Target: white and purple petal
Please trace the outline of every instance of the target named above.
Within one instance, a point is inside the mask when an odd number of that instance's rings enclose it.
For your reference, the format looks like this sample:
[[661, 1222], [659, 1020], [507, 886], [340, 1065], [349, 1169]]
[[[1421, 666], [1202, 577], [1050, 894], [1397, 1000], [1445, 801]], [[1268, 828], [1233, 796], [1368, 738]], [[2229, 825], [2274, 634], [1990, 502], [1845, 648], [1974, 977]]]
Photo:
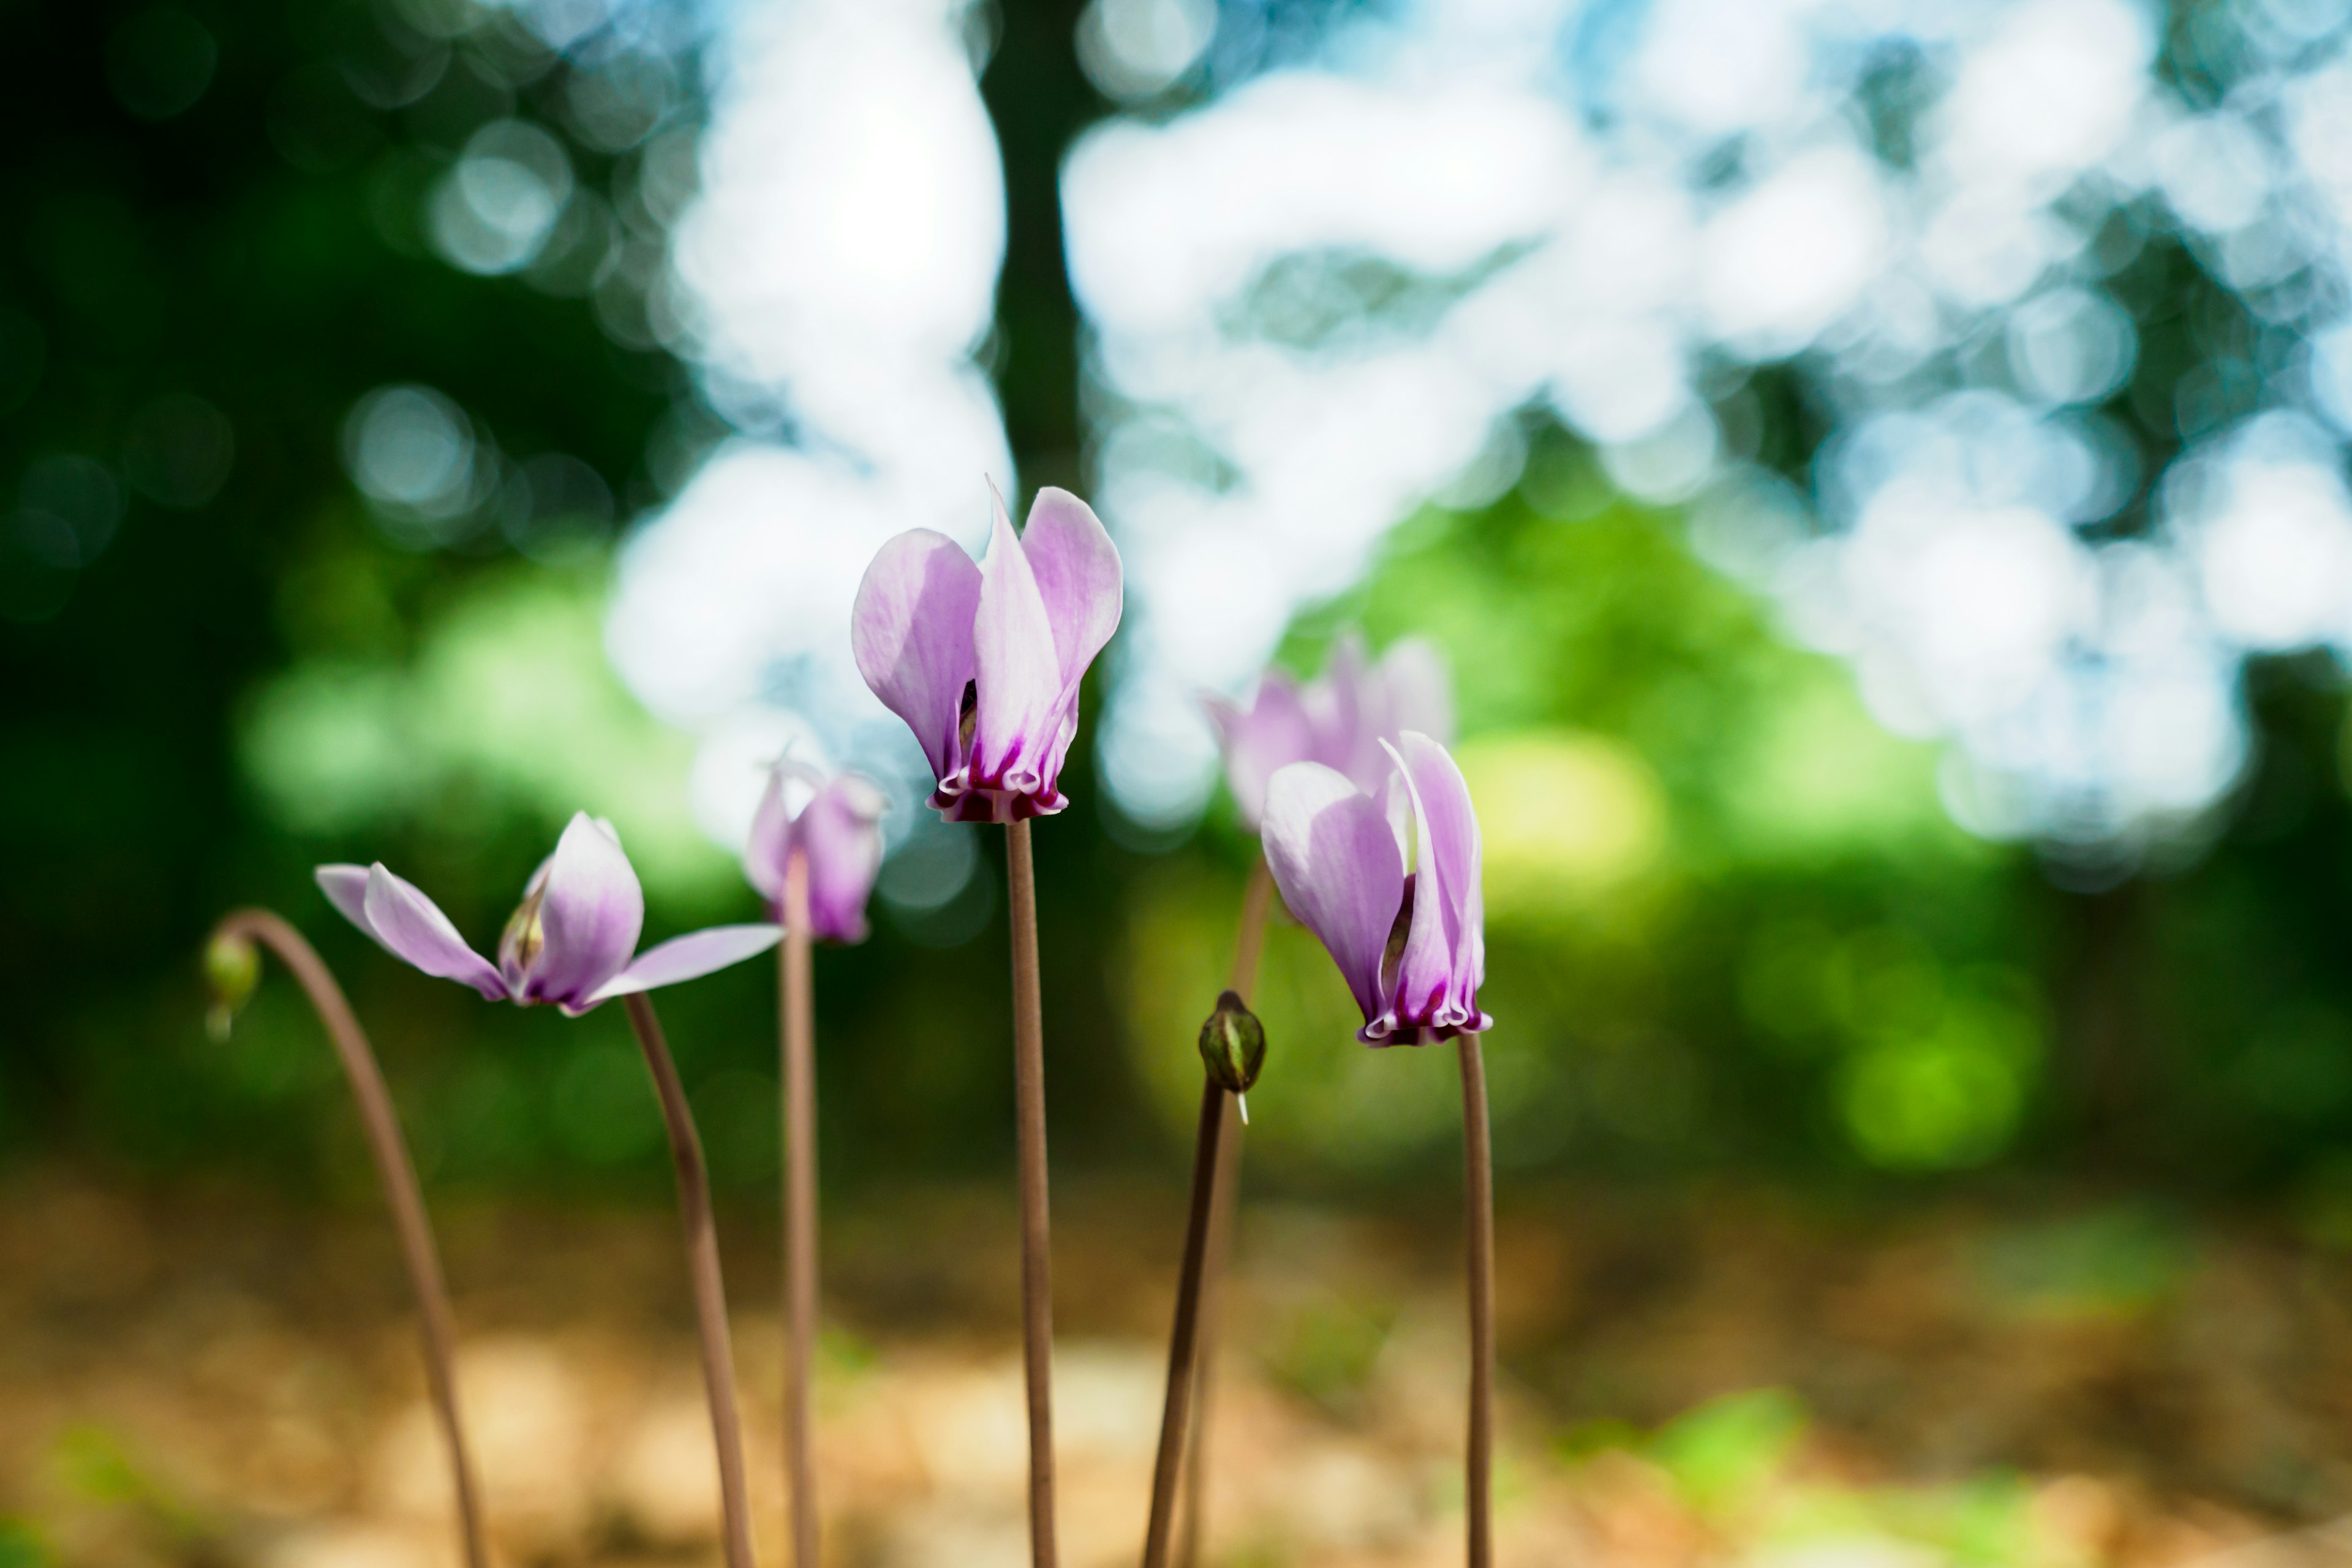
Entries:
[[1117, 629], [1123, 610], [1122, 565], [1118, 550], [1091, 508], [1084, 500], [1063, 489], [1046, 486], [1034, 499], [1020, 544], [1036, 584], [1052, 632], [1063, 693], [1071, 701], [1088, 667]]
[[994, 794], [1032, 795], [1051, 788], [1046, 768], [1063, 721], [1061, 664], [1041, 589], [1001, 500], [997, 501], [989, 549], [981, 569], [982, 580], [973, 633], [978, 687], [974, 730], [968, 757], [968, 788]]
[[1314, 730], [1297, 686], [1278, 670], [1263, 675], [1247, 710], [1229, 700], [1211, 696], [1203, 703], [1219, 735], [1229, 784], [1244, 826], [1255, 830], [1263, 817], [1266, 787], [1274, 773], [1294, 762], [1317, 760]]
[[774, 946], [783, 934], [779, 925], [762, 923], [711, 927], [667, 941], [646, 951], [588, 994], [562, 1003], [563, 1011], [574, 1016], [608, 999], [701, 977], [754, 956]]
[[377, 863], [370, 867], [362, 901], [363, 927], [386, 949], [427, 974], [468, 984], [490, 1001], [507, 999], [509, 989], [495, 966], [472, 950], [446, 915], [425, 894]]
[[1414, 910], [1396, 978], [1392, 1001], [1401, 1027], [1427, 1029], [1440, 1039], [1465, 1030], [1484, 1031], [1491, 1023], [1477, 1008], [1476, 991], [1484, 977], [1483, 902], [1480, 833], [1466, 784], [1452, 756], [1428, 736], [1409, 731], [1389, 751], [1412, 804], [1416, 854]]
[[1378, 670], [1382, 711], [1381, 733], [1392, 739], [1415, 731], [1445, 746], [1451, 743], [1455, 730], [1451, 677], [1443, 655], [1425, 638], [1406, 637], [1391, 645], [1380, 660]]
[[753, 817], [743, 861], [747, 880], [772, 908], [782, 900], [784, 891], [783, 879], [793, 837], [793, 814], [786, 800], [787, 775], [782, 768], [771, 769], [770, 778]]
[[628, 964], [643, 927], [644, 905], [641, 885], [610, 825], [577, 812], [567, 826], [544, 869], [538, 910], [541, 939], [535, 956], [526, 962], [519, 999], [574, 1005], [592, 995]]
[[855, 773], [843, 773], [821, 787], [793, 824], [794, 841], [805, 852], [809, 868], [809, 904], [813, 934], [819, 940], [845, 942], [862, 942], [867, 933], [866, 907], [882, 860], [883, 847], [879, 822], [883, 807], [881, 794], [868, 782]]
[[856, 662], [868, 688], [914, 731], [937, 780], [946, 781], [964, 765], [960, 732], [965, 690], [978, 677], [973, 634], [982, 592], [982, 573], [959, 545], [934, 531], [919, 529], [895, 536], [881, 548], [861, 581], [852, 614], [852, 647]]
[[351, 864], [328, 864], [315, 867], [314, 879], [333, 907], [353, 924], [373, 937], [374, 933], [363, 910], [370, 868]]
[[1266, 860], [1287, 908], [1324, 942], [1365, 1017], [1367, 1032], [1375, 1030], [1390, 1009], [1381, 984], [1381, 959], [1404, 897], [1404, 866], [1381, 806], [1334, 769], [1307, 761], [1276, 772], [1267, 787], [1262, 834]]

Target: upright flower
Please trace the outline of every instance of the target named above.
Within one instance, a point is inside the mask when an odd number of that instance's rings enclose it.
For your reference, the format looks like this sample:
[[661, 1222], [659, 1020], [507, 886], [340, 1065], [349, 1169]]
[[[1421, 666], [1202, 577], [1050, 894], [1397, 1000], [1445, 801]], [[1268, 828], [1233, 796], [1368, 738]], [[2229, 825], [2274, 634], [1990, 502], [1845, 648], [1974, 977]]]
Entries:
[[794, 853], [806, 858], [811, 928], [814, 940], [847, 943], [862, 942], [867, 934], [866, 908], [884, 856], [879, 824], [885, 802], [880, 790], [862, 775], [848, 771], [827, 777], [793, 764], [776, 766], [754, 817], [744, 861], [747, 879], [782, 921], [789, 866]]
[[866, 904], [882, 859], [880, 791], [860, 775], [846, 772], [828, 778], [803, 767], [780, 763], [773, 771], [753, 822], [744, 863], [747, 878], [768, 901], [785, 934], [781, 967], [780, 1062], [784, 1128], [783, 1205], [785, 1358], [782, 1404], [787, 1499], [794, 1568], [816, 1568], [822, 1557], [811, 1415], [819, 1264], [812, 942], [821, 940], [855, 943], [866, 936]]
[[949, 819], [1005, 825], [1013, 961], [1016, 1130], [1022, 1221], [1022, 1295], [1031, 1485], [1029, 1501], [1033, 1563], [1041, 1568], [1056, 1562], [1050, 1384], [1051, 1297], [1042, 1026], [1031, 820], [1065, 808], [1058, 778], [1077, 729], [1083, 675], [1118, 626], [1123, 600], [1120, 556], [1089, 507], [1065, 490], [1041, 489], [1018, 536], [999, 497], [987, 553], [978, 565], [945, 536], [921, 529], [886, 542], [866, 574], [853, 610], [852, 648], [866, 683], [915, 733], [938, 783], [929, 803]]
[[641, 885], [610, 823], [577, 813], [530, 880], [499, 942], [495, 965], [469, 947], [449, 919], [425, 894], [383, 866], [326, 865], [316, 868], [318, 884], [339, 910], [391, 952], [428, 974], [471, 985], [488, 1000], [553, 1005], [575, 1017], [611, 998], [697, 978], [755, 955], [776, 943], [782, 930], [770, 924], [712, 927], [635, 953], [645, 914]]
[[728, 1568], [754, 1568], [737, 1401], [719, 1258], [706, 1164], [684, 1090], [646, 991], [713, 973], [775, 945], [782, 932], [772, 924], [714, 927], [635, 953], [645, 914], [641, 886], [610, 824], [580, 812], [570, 820], [553, 853], [536, 870], [501, 937], [495, 966], [473, 950], [432, 900], [383, 866], [327, 865], [316, 868], [317, 881], [337, 909], [386, 949], [428, 974], [469, 984], [488, 1000], [553, 1005], [575, 1017], [614, 997], [622, 998], [654, 1082], [676, 1168], [718, 1462]]
[[1358, 1038], [1370, 1045], [1422, 1044], [1491, 1028], [1475, 999], [1485, 967], [1480, 835], [1465, 783], [1451, 755], [1426, 735], [1408, 731], [1388, 752], [1393, 766], [1377, 794], [1368, 794], [1345, 775], [1317, 762], [1295, 763], [1276, 773], [1267, 789], [1264, 838], [1268, 862], [1286, 904], [1321, 940], [1349, 985], [1365, 1020]]
[[1447, 674], [1440, 654], [1423, 639], [1408, 637], [1392, 644], [1377, 664], [1369, 662], [1361, 638], [1351, 633], [1340, 639], [1323, 675], [1302, 687], [1279, 669], [1264, 673], [1247, 708], [1214, 695], [1203, 700], [1224, 756], [1228, 781], [1244, 826], [1255, 831], [1262, 819], [1266, 784], [1276, 772], [1293, 763], [1313, 761], [1340, 772], [1367, 792], [1378, 789], [1391, 766], [1382, 746], [1412, 730], [1445, 742], [1452, 736], [1453, 716]]
[[1442, 746], [1420, 732], [1407, 731], [1387, 751], [1392, 768], [1372, 794], [1324, 763], [1302, 761], [1279, 770], [1267, 786], [1263, 837], [1267, 862], [1288, 906], [1321, 940], [1346, 980], [1366, 1021], [1357, 1037], [1372, 1046], [1455, 1040], [1463, 1083], [1472, 1369], [1465, 1509], [1470, 1568], [1490, 1568], [1492, 1554], [1493, 1228], [1488, 1114], [1479, 1036], [1493, 1026], [1475, 995], [1485, 975], [1480, 837], [1472, 802], [1459, 768]]
[[[1320, 763], [1368, 792], [1379, 791], [1392, 765], [1383, 745], [1412, 731], [1445, 741], [1453, 731], [1449, 679], [1440, 654], [1422, 638], [1404, 638], [1391, 645], [1377, 664], [1369, 660], [1360, 636], [1341, 637], [1323, 674], [1303, 687], [1278, 669], [1263, 673], [1246, 708], [1223, 697], [1210, 696], [1203, 702], [1219, 736], [1229, 784], [1244, 827], [1259, 831], [1269, 779], [1293, 763]], [[1203, 1532], [1207, 1434], [1215, 1344], [1215, 1301], [1235, 1200], [1241, 1142], [1237, 1129], [1221, 1126], [1217, 1159], [1209, 1169], [1209, 1235], [1200, 1278], [1202, 1339], [1194, 1362], [1199, 1386], [1184, 1468], [1191, 1478], [1180, 1563], [1192, 1563]], [[1264, 854], [1255, 858], [1243, 902], [1229, 992], [1244, 1002], [1253, 988], [1273, 890]], [[1171, 1506], [1172, 1478], [1155, 1476], [1153, 1518]]]
[[1008, 823], [1058, 812], [1066, 805], [1057, 782], [1078, 723], [1079, 686], [1087, 668], [1118, 626], [1122, 599], [1119, 554], [1089, 506], [1066, 491], [1049, 488], [1037, 493], [1024, 533], [1016, 536], [1000, 497], [987, 552], [977, 565], [950, 539], [927, 529], [901, 533], [884, 545], [861, 582], [853, 612], [853, 649], [860, 672], [873, 692], [913, 730], [938, 784], [929, 803], [949, 820]]

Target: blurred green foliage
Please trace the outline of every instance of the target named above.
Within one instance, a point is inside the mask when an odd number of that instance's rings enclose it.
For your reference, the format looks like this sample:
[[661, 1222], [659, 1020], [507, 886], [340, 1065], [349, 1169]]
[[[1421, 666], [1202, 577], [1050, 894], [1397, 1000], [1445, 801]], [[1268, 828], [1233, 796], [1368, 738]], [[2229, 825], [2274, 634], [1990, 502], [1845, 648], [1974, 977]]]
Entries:
[[[378, 525], [340, 467], [341, 423], [371, 389], [417, 382], [453, 398], [505, 459], [577, 458], [630, 515], [656, 503], [720, 426], [624, 297], [554, 275], [473, 278], [430, 256], [417, 229], [425, 192], [475, 129], [512, 114], [562, 139], [583, 184], [625, 205], [648, 153], [600, 149], [573, 124], [565, 61], [531, 57], [503, 21], [441, 39], [394, 1], [15, 4], [0, 167], [0, 981], [11, 999], [0, 1062], [0, 1153], [62, 1152], [160, 1174], [209, 1163], [363, 1192], [367, 1168], [326, 1047], [284, 978], [270, 973], [226, 1044], [203, 1034], [202, 933], [226, 906], [267, 901], [311, 930], [378, 1039], [429, 1182], [660, 1193], [659, 1129], [619, 1020], [496, 1009], [394, 964], [331, 917], [308, 879], [318, 860], [384, 858], [434, 893], [467, 933], [494, 932], [562, 820], [583, 805], [618, 820], [649, 886], [649, 939], [754, 908], [734, 868], [686, 826], [683, 738], [662, 731], [614, 682], [597, 628], [613, 540], [594, 532], [552, 561], [527, 557], [495, 526], [436, 550]], [[1510, 1171], [1753, 1171], [1841, 1181], [2061, 1171], [2198, 1192], [2294, 1189], [2326, 1233], [2352, 1235], [2352, 970], [2338, 954], [2352, 892], [2341, 673], [2322, 658], [2256, 665], [2247, 692], [2261, 740], [2251, 777], [2214, 821], [2129, 875], [1969, 839], [1938, 804], [1936, 753], [1879, 729], [1839, 662], [1796, 647], [1764, 605], [1694, 558], [1678, 521], [1617, 502], [1571, 444], [1538, 427], [1526, 479], [1486, 510], [1405, 519], [1360, 588], [1300, 617], [1283, 657], [1311, 670], [1343, 629], [1433, 637], [1457, 669], [1465, 768], [1487, 833], [1496, 1155]], [[1056, 1159], [1131, 1163], [1177, 1173], [1199, 1068], [1192, 1042], [1222, 983], [1252, 846], [1222, 806], [1183, 843], [1147, 843], [1098, 798], [1081, 744], [1069, 785], [1079, 805], [1038, 835]], [[886, 912], [871, 944], [819, 957], [827, 1188], [995, 1167], [1010, 1157], [1001, 914], [990, 838], [977, 889], [946, 923]], [[1273, 932], [1258, 1003], [1271, 1049], [1253, 1105], [1254, 1180], [1405, 1191], [1454, 1158], [1448, 1054], [1359, 1048], [1337, 976], [1302, 931]], [[1024, 475], [1082, 483], [1076, 325], [1062, 270], [1055, 174], [1070, 134], [1099, 112], [1070, 55], [1076, 5], [1014, 2], [982, 84], [1006, 157], [1011, 218], [999, 385]], [[764, 1190], [775, 1165], [772, 977], [755, 963], [663, 999], [719, 1178]], [[1769, 373], [1767, 454], [1801, 478], [1821, 421]], [[2187, 261], [2138, 279], [2190, 306], [2211, 291]], [[431, 60], [437, 75], [405, 102], [373, 87]], [[1346, 1379], [1307, 1334], [1297, 1376]], [[670, 130], [690, 135], [698, 108], [689, 81]]]

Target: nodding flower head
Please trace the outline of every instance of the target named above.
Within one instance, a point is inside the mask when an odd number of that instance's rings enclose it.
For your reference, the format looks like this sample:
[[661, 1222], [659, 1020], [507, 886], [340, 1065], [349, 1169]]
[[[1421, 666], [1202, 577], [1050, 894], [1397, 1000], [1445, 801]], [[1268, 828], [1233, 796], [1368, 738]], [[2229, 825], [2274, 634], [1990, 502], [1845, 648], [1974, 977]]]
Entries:
[[859, 773], [845, 772], [827, 777], [797, 764], [786, 763], [775, 766], [754, 819], [744, 862], [746, 876], [782, 921], [787, 868], [794, 853], [803, 856], [808, 869], [808, 901], [812, 935], [817, 940], [848, 943], [862, 941], [867, 933], [866, 907], [882, 860], [883, 847], [879, 823], [886, 803], [880, 790]]
[[754, 955], [777, 942], [782, 931], [771, 924], [715, 927], [674, 939], [634, 957], [645, 914], [641, 886], [610, 823], [580, 813], [572, 817], [554, 851], [535, 872], [500, 938], [496, 965], [478, 955], [431, 899], [383, 866], [328, 865], [316, 868], [318, 883], [336, 908], [388, 951], [428, 974], [469, 984], [488, 999], [552, 1005], [575, 1016], [613, 997], [695, 978]]
[[1430, 644], [1416, 637], [1394, 642], [1376, 664], [1368, 661], [1361, 639], [1352, 634], [1341, 638], [1323, 675], [1302, 687], [1278, 669], [1263, 674], [1247, 708], [1215, 695], [1202, 700], [1219, 736], [1230, 786], [1244, 825], [1255, 831], [1263, 816], [1267, 784], [1275, 773], [1293, 763], [1313, 761], [1339, 772], [1368, 794], [1379, 790], [1391, 764], [1383, 747], [1411, 730], [1445, 743], [1453, 731], [1450, 683], [1442, 658]]
[[1475, 997], [1485, 970], [1480, 833], [1463, 774], [1445, 750], [1425, 735], [1408, 731], [1387, 752], [1391, 766], [1377, 791], [1369, 794], [1339, 771], [1316, 762], [1297, 763], [1277, 771], [1267, 786], [1264, 828], [1265, 858], [1286, 905], [1323, 942], [1346, 979], [1366, 1022], [1358, 1037], [1368, 1045], [1423, 1044], [1492, 1027]]
[[1037, 493], [1024, 533], [1017, 535], [999, 498], [987, 554], [977, 565], [952, 541], [930, 530], [910, 530], [884, 544], [862, 581], [853, 612], [853, 650], [866, 684], [913, 731], [938, 785], [929, 802], [950, 821], [1008, 822], [1056, 813], [1067, 805], [1057, 781], [1077, 728], [1080, 682], [1121, 618], [1122, 577], [1119, 555], [1090, 507], [1066, 491], [1049, 488]]

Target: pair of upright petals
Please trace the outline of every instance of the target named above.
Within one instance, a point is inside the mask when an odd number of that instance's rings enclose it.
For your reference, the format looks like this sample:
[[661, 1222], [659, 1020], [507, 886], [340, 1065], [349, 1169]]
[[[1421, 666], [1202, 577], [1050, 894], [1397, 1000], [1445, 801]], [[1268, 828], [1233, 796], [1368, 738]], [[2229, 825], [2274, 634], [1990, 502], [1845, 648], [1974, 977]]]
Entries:
[[1262, 834], [1265, 858], [1286, 904], [1322, 942], [1348, 983], [1365, 1021], [1357, 1037], [1368, 1045], [1422, 1044], [1491, 1028], [1475, 995], [1485, 972], [1480, 833], [1465, 782], [1445, 748], [1420, 731], [1405, 731], [1395, 743], [1381, 742], [1391, 766], [1377, 789], [1369, 793], [1341, 771], [1317, 762], [1296, 763], [1276, 772], [1266, 787]]
[[857, 593], [852, 622], [853, 652], [866, 684], [914, 731], [937, 782], [929, 803], [949, 820], [1005, 823], [1060, 812], [1067, 804], [1057, 784], [1077, 727], [1080, 682], [1121, 618], [1122, 574], [1118, 552], [1087, 504], [1065, 490], [1048, 488], [1037, 493], [1024, 533], [1016, 535], [1000, 498], [985, 557], [977, 564], [948, 537], [929, 530], [914, 530], [888, 541], [870, 565]]
[[772, 923], [713, 927], [635, 952], [645, 917], [642, 887], [610, 823], [579, 813], [571, 819], [555, 850], [534, 873], [499, 942], [496, 964], [475, 952], [433, 900], [382, 865], [322, 865], [315, 872], [319, 885], [337, 910], [394, 954], [430, 975], [470, 985], [488, 1000], [555, 1005], [575, 1016], [612, 998], [699, 977], [755, 955], [777, 943], [782, 931]]
[[1404, 638], [1392, 645], [1376, 664], [1368, 658], [1361, 639], [1350, 634], [1340, 640], [1323, 676], [1302, 686], [1277, 669], [1264, 673], [1247, 708], [1216, 696], [1203, 700], [1224, 755], [1228, 783], [1244, 825], [1255, 832], [1263, 818], [1267, 784], [1276, 772], [1296, 762], [1313, 761], [1341, 773], [1368, 793], [1379, 790], [1392, 763], [1383, 747], [1411, 730], [1446, 742], [1453, 731], [1448, 676], [1437, 651], [1423, 639]]

